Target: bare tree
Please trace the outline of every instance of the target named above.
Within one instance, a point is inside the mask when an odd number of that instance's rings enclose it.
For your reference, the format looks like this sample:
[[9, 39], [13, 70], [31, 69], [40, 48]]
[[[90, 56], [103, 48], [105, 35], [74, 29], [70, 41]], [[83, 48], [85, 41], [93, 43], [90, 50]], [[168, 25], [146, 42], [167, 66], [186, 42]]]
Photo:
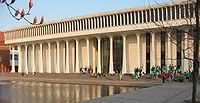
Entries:
[[[184, 42], [185, 41], [189, 41], [189, 43], [191, 43], [189, 47], [185, 48], [181, 48], [181, 49], [183, 53], [183, 59], [185, 59], [191, 61], [193, 64], [193, 73], [192, 78], [193, 83], [192, 98], [192, 103], [196, 103], [197, 101], [197, 96], [198, 92], [197, 91], [197, 87], [199, 71], [199, 65], [200, 61], [199, 54], [199, 43], [200, 35], [199, 20], [200, 10], [199, 12], [200, 6], [200, 0], [181, 0], [181, 2], [185, 2], [185, 4], [190, 5], [188, 4], [193, 4], [196, 6], [193, 8], [189, 8], [188, 7], [187, 12], [189, 12], [189, 13], [187, 18], [184, 18], [187, 23], [188, 24], [183, 26], [185, 26], [190, 29], [188, 30], [184, 30], [184, 28], [172, 26], [169, 22], [169, 25], [167, 22], [163, 21], [155, 21], [154, 24], [161, 28], [158, 28], [164, 31], [170, 31], [170, 33], [166, 36], [171, 39], [169, 41], [177, 46], [179, 45], [177, 44], [181, 42], [177, 42], [177, 33], [187, 33], [188, 36], [187, 37], [179, 38], [180, 39]], [[157, 5], [161, 5], [161, 3], [160, 3], [155, 0], [155, 1]], [[193, 16], [190, 12], [193, 12], [193, 10], [195, 14], [193, 18]], [[179, 0], [175, 0], [177, 1]], [[175, 21], [174, 23], [176, 23]], [[171, 26], [169, 26], [170, 24]], [[168, 59], [170, 59], [169, 57]], [[180, 3], [180, 0], [179, 1]], [[173, 1], [172, 2], [173, 4]]]

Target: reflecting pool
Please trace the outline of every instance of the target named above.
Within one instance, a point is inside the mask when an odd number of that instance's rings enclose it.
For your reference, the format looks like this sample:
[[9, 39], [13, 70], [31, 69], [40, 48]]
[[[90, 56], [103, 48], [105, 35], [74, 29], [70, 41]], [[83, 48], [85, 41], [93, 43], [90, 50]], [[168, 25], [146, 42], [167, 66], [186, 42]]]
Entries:
[[56, 84], [52, 83], [34, 82], [17, 82], [14, 81], [10, 82], [0, 82], [0, 103], [26, 103], [78, 103], [82, 101], [98, 98], [106, 96], [108, 96], [121, 93], [130, 91], [134, 91], [139, 88], [129, 87], [112, 86], [100, 85], [85, 85], [65, 84]]

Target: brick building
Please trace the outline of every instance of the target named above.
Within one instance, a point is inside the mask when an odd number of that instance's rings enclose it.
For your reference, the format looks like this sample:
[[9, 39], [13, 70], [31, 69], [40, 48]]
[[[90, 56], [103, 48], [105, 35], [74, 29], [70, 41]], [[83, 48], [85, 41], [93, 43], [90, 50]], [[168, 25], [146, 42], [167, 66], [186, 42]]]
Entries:
[[0, 72], [10, 72], [11, 68], [10, 64], [9, 61], [10, 63], [10, 58], [9, 53], [10, 55], [9, 49], [5, 44], [4, 33], [2, 32], [0, 32]]

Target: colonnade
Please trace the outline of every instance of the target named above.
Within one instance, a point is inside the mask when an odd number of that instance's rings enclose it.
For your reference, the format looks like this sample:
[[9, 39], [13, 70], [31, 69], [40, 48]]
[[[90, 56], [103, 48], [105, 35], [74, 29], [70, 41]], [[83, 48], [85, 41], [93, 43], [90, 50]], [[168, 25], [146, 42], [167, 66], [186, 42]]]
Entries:
[[[92, 66], [94, 72], [101, 73], [102, 73], [102, 66], [101, 41], [103, 37], [97, 36], [99, 37], [89, 37], [70, 39], [41, 42], [29, 44], [24, 44], [18, 45], [19, 61], [18, 68], [19, 66], [19, 72], [23, 72], [27, 73], [31, 72], [50, 73], [78, 73], [80, 72], [80, 68], [84, 66], [90, 67]], [[121, 35], [117, 35], [122, 38], [123, 42], [123, 47], [122, 68], [122, 73], [128, 73], [132, 72], [129, 70], [128, 72], [127, 64], [128, 66], [127, 58], [128, 54], [127, 53], [127, 38], [130, 34], [129, 35], [125, 34]], [[137, 51], [138, 58], [135, 58], [137, 62], [137, 67], [144, 66], [143, 68], [146, 68], [146, 64], [143, 63], [145, 62], [141, 62], [143, 54], [141, 50], [141, 44], [146, 43], [141, 41], [141, 35], [145, 35], [137, 33], [133, 35], [137, 36], [136, 37]], [[109, 39], [110, 50], [109, 51], [109, 73], [112, 74], [114, 73], [113, 54], [114, 50], [113, 46], [114, 36], [110, 35], [106, 37], [110, 38]], [[150, 33], [151, 37], [151, 48], [150, 55], [151, 67], [156, 65], [155, 60], [157, 59], [155, 55], [156, 48], [155, 47], [156, 42], [155, 41], [156, 37], [154, 32]], [[85, 64], [81, 63], [83, 59], [80, 56], [81, 53], [80, 42], [82, 39], [86, 44], [86, 48], [84, 51], [85, 54], [84, 57], [86, 63]], [[168, 37], [167, 46], [167, 58], [171, 58], [171, 44], [169, 39]], [[98, 48], [97, 49], [97, 55], [90, 50], [94, 47], [94, 48]], [[15, 66], [14, 62], [12, 62], [12, 70], [14, 70]], [[166, 64], [171, 64], [171, 60], [167, 60]], [[92, 59], [93, 55], [95, 59], [97, 58], [97, 60], [96, 60]], [[97, 47], [94, 44], [96, 40], [97, 46]], [[71, 52], [75, 53], [74, 56]], [[70, 49], [70, 45], [74, 45], [71, 47]], [[45, 45], [48, 48], [44, 48]], [[97, 68], [97, 71], [94, 70]], [[30, 62], [30, 64], [27, 63]], [[93, 62], [90, 61], [95, 61]], [[74, 69], [72, 70], [69, 69]], [[92, 43], [92, 47], [91, 46]]]

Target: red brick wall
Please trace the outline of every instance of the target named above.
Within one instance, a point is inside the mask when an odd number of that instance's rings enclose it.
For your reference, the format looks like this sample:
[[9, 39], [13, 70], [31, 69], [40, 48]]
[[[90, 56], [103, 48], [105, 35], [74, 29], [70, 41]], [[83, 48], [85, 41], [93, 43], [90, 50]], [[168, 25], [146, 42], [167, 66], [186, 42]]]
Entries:
[[10, 60], [10, 55], [9, 48], [5, 45], [5, 41], [4, 34], [3, 32], [0, 32], [0, 72], [9, 72], [10, 70], [10, 62], [9, 64]]

